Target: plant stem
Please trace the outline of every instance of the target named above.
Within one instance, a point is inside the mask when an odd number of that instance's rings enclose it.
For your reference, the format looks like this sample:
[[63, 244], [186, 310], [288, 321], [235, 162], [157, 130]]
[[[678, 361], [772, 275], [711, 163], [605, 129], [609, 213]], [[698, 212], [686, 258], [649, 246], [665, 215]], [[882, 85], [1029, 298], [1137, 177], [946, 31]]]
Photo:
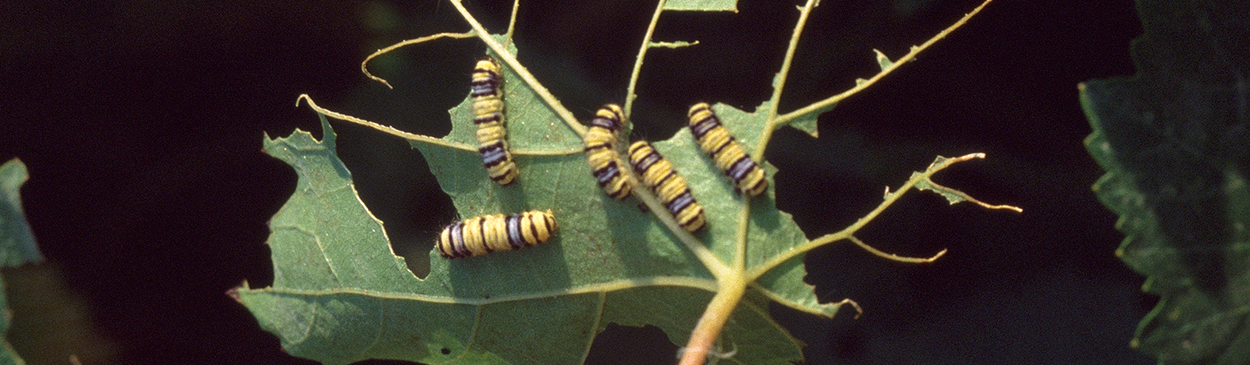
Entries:
[[627, 89], [627, 93], [623, 111], [626, 117], [632, 116], [632, 101], [636, 98], [635, 89], [645, 55], [650, 47], [651, 41], [660, 16], [663, 10], [666, 0], [659, 0], [657, 6], [640, 47]]
[[777, 117], [777, 112], [781, 97], [797, 46], [798, 42], [811, 11], [817, 4], [817, 0], [808, 0], [807, 4], [800, 9], [800, 16], [793, 31], [783, 63], [778, 73], [776, 84], [773, 86], [774, 90], [769, 102], [770, 106], [766, 118], [766, 122], [759, 141], [751, 156], [753, 161], [762, 161], [764, 151], [775, 129], [773, 120]]
[[740, 271], [733, 271], [732, 276], [719, 278], [719, 290], [713, 297], [703, 315], [696, 325], [691, 337], [683, 351], [679, 365], [701, 365], [705, 363], [709, 351], [745, 293], [748, 282]]

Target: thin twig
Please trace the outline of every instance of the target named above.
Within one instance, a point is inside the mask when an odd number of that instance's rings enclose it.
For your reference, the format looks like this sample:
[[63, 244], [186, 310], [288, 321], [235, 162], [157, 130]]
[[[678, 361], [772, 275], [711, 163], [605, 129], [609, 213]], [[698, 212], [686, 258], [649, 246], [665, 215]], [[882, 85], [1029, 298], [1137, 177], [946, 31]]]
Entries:
[[777, 117], [777, 111], [791, 65], [797, 48], [798, 42], [811, 11], [819, 2], [815, 0], [809, 0], [804, 6], [800, 8], [800, 15], [792, 34], [776, 83], [773, 88], [773, 94], [770, 98], [768, 111], [764, 128], [756, 147], [752, 152], [751, 156], [754, 161], [762, 161], [763, 155], [771, 136], [775, 129], [773, 120]]
[[990, 3], [993, 0], [985, 0], [981, 5], [974, 9], [959, 20], [919, 46], [913, 46], [909, 53], [898, 59], [893, 61], [892, 65], [867, 80], [860, 80], [855, 87], [826, 99], [814, 103], [778, 117], [770, 122], [775, 126], [783, 125], [793, 120], [837, 103], [865, 89], [908, 62], [912, 60], [918, 54], [960, 27]]
[[944, 255], [947, 251], [947, 249], [943, 249], [932, 257], [924, 258], [905, 257], [883, 252], [865, 243], [853, 235], [846, 238], [849, 240], [875, 256], [881, 257], [893, 261], [909, 263], [929, 263], [934, 261]]
[[421, 43], [441, 38], [454, 38], [458, 39], [469, 38], [475, 36], [475, 31], [470, 31], [463, 33], [442, 33], [403, 41], [379, 50], [365, 58], [361, 64], [361, 70], [366, 76], [374, 80], [381, 82], [389, 88], [394, 89], [387, 81], [379, 77], [372, 75], [367, 69], [367, 63], [372, 59], [376, 57], [389, 52], [395, 49], [409, 45]]
[[974, 153], [954, 158], [939, 158], [922, 173], [916, 173], [896, 191], [886, 195], [884, 199], [878, 206], [849, 226], [837, 232], [825, 235], [805, 243], [796, 246], [782, 253], [755, 267], [749, 269], [746, 275], [751, 281], [756, 279], [787, 260], [817, 247], [851, 237], [856, 232], [896, 202], [909, 190], [938, 172], [956, 163], [984, 157], [984, 153]]
[[659, 0], [655, 11], [642, 41], [630, 79], [627, 89], [626, 99], [624, 105], [623, 111], [627, 117], [632, 116], [632, 105], [635, 98], [635, 89], [643, 62], [648, 49], [660, 16], [663, 10], [666, 0]]
[[515, 0], [514, 3], [509, 23], [508, 29], [505, 36], [505, 49], [512, 42], [517, 16], [519, 5], [520, 0]]

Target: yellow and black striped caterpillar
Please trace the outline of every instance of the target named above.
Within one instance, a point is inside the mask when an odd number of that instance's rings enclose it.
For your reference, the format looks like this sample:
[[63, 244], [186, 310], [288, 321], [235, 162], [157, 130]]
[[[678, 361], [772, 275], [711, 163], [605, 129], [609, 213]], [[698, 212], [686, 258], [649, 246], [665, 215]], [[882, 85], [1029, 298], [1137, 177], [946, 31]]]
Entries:
[[636, 182], [631, 175], [622, 170], [623, 163], [620, 158], [617, 148], [618, 131], [628, 122], [624, 120], [622, 109], [614, 104], [608, 104], [599, 109], [590, 123], [590, 127], [584, 137], [585, 150], [589, 164], [598, 183], [607, 193], [611, 197], [619, 200], [629, 197]]
[[537, 245], [548, 240], [557, 228], [557, 224], [551, 210], [545, 211], [531, 211], [507, 216], [500, 214], [476, 217], [452, 224], [444, 228], [435, 244], [436, 249], [446, 258], [460, 258], [476, 256], [498, 251], [508, 251]]
[[692, 233], [703, 227], [705, 223], [703, 209], [693, 197], [685, 181], [673, 168], [672, 164], [657, 153], [647, 141], [637, 141], [629, 147], [629, 160], [634, 169], [640, 176], [643, 183], [650, 187], [663, 202], [674, 218], [682, 228]]
[[491, 179], [502, 185], [512, 184], [518, 176], [519, 172], [508, 150], [506, 134], [501, 88], [502, 77], [500, 65], [493, 58], [485, 58], [478, 61], [475, 67], [471, 84], [472, 109], [474, 116], [474, 122], [478, 127], [476, 135], [479, 142], [479, 152], [483, 158], [483, 163]]
[[758, 196], [766, 190], [767, 183], [763, 169], [746, 154], [742, 147], [721, 124], [707, 103], [699, 103], [692, 106], [689, 111], [689, 122], [692, 133], [697, 140], [702, 150], [711, 156], [717, 166], [735, 181], [737, 189], [751, 196]]

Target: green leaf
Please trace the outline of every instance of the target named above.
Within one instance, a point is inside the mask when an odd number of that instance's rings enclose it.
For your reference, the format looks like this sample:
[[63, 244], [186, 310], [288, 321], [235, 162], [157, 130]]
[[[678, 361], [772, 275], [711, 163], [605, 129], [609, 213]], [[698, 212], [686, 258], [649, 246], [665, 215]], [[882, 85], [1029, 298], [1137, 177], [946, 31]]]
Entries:
[[1138, 8], [1145, 34], [1134, 42], [1132, 50], [1139, 74], [1127, 79], [1092, 80], [1081, 86], [1081, 102], [1094, 131], [1085, 142], [1089, 153], [1108, 172], [1093, 186], [1102, 203], [1121, 216], [1117, 226], [1127, 235], [1117, 254], [1130, 267], [1148, 277], [1143, 290], [1162, 296], [1158, 304], [1141, 322], [1132, 344], [1168, 363], [1237, 364], [1250, 357], [1250, 295], [1250, 237], [1245, 230], [1250, 221], [1250, 193], [1245, 184], [1250, 168], [1250, 116], [1248, 112], [1247, 76], [1250, 72], [1250, 4], [1243, 2], [1138, 0]]
[[[23, 212], [20, 197], [20, 187], [29, 178], [25, 165], [17, 158], [0, 165], [0, 226], [0, 267], [15, 267], [25, 263], [42, 261], [42, 257], [37, 248], [32, 234]], [[5, 338], [11, 324], [12, 315], [8, 307], [7, 289], [3, 280], [0, 280], [0, 336], [0, 365], [15, 364], [25, 364], [24, 360], [14, 351], [10, 343]]]
[[[657, 325], [676, 343], [684, 343], [716, 286], [712, 278], [654, 217], [639, 210], [632, 201], [611, 200], [596, 186], [579, 148], [535, 151], [535, 155], [516, 154], [522, 173], [517, 186], [501, 187], [486, 178], [477, 152], [436, 144], [416, 144], [463, 216], [534, 209], [553, 209], [561, 228], [552, 240], [534, 248], [460, 260], [446, 260], [431, 251], [431, 274], [423, 280], [415, 278], [390, 250], [380, 223], [372, 217], [354, 194], [349, 173], [333, 153], [334, 132], [324, 121], [325, 141], [317, 142], [306, 132], [297, 132], [288, 138], [266, 139], [265, 151], [295, 167], [299, 178], [296, 193], [271, 221], [275, 280], [272, 288], [254, 290], [244, 286], [235, 293], [267, 330], [277, 334], [290, 354], [333, 364], [380, 358], [436, 363], [580, 363], [594, 336], [611, 322], [627, 325]], [[721, 257], [731, 257], [733, 236], [737, 205], [730, 181], [700, 155], [687, 131], [672, 140], [655, 144], [696, 183], [691, 187], [708, 209], [709, 231], [701, 235]], [[734, 358], [749, 363], [784, 363], [801, 360], [800, 344], [768, 318], [766, 308], [746, 302], [738, 308], [722, 336], [728, 348], [738, 348]], [[508, 93], [509, 115], [529, 116], [508, 119], [509, 130], [525, 136], [530, 128], [548, 128], [553, 118], [541, 116], [541, 106]], [[771, 207], [771, 200], [753, 213], [764, 229], [791, 231], [790, 239], [802, 239], [791, 219]], [[458, 124], [469, 125], [464, 105], [452, 110]], [[570, 133], [556, 130], [549, 137], [557, 146]], [[727, 124], [736, 113], [725, 109]], [[456, 129], [446, 139], [455, 139]]]
[[737, 12], [736, 4], [738, 0], [669, 0], [664, 5], [664, 10], [669, 11], [726, 11]]
[[[374, 357], [430, 362], [468, 359], [523, 363], [533, 348], [562, 349], [542, 359], [543, 363], [579, 363], [593, 337], [610, 322], [626, 325], [657, 325], [676, 343], [684, 343], [717, 284], [708, 272], [652, 214], [639, 211], [634, 202], [609, 199], [597, 186], [581, 152], [581, 140], [508, 71], [504, 76], [510, 142], [522, 173], [516, 185], [503, 187], [487, 179], [474, 145], [469, 98], [449, 112], [455, 127], [442, 143], [414, 142], [463, 217], [547, 208], [555, 211], [561, 229], [552, 240], [535, 248], [462, 260], [446, 260], [431, 252], [431, 275], [423, 280], [411, 276], [401, 258], [393, 256], [380, 224], [355, 197], [349, 173], [334, 154], [334, 131], [323, 121], [325, 141], [319, 142], [303, 131], [281, 139], [266, 139], [265, 151], [295, 167], [300, 177], [295, 195], [271, 221], [275, 282], [270, 289], [239, 288], [237, 295], [267, 329], [279, 335], [289, 353], [328, 363], [345, 363]], [[742, 199], [734, 190], [732, 182], [701, 152], [687, 129], [654, 146], [678, 167], [707, 212], [708, 228], [697, 236], [724, 263], [733, 260]], [[801, 360], [800, 344], [767, 317], [766, 306], [744, 301], [721, 337], [734, 352], [735, 359], [752, 363], [782, 363]], [[789, 215], [776, 210], [771, 191], [752, 203], [747, 263], [751, 269], [807, 240]], [[800, 254], [755, 287], [766, 297], [806, 311], [832, 317], [839, 305], [819, 304], [804, 277]], [[761, 139], [767, 104], [751, 114], [718, 104], [713, 109], [748, 151]], [[416, 340], [422, 349], [393, 354], [392, 346]], [[514, 347], [517, 338], [526, 338], [525, 346]], [[498, 334], [498, 340], [484, 338], [479, 334]]]
[[28, 179], [26, 167], [19, 159], [13, 159], [0, 166], [0, 214], [0, 266], [10, 267], [17, 266], [27, 262], [39, 262], [43, 260], [24, 215], [19, 193], [20, 186]]
[[[510, 150], [521, 172], [515, 185], [501, 186], [488, 180], [479, 155], [469, 96], [449, 113], [453, 127], [445, 138], [419, 136], [308, 104], [320, 113], [325, 139], [319, 142], [301, 130], [286, 138], [265, 139], [265, 151], [294, 167], [299, 177], [296, 193], [270, 222], [275, 279], [271, 288], [253, 289], [245, 284], [231, 293], [256, 316], [262, 327], [278, 335], [288, 353], [335, 365], [373, 358], [433, 363], [525, 363], [566, 364], [583, 362], [595, 336], [611, 323], [633, 326], [653, 325], [663, 330], [673, 342], [709, 347], [690, 352], [683, 362], [710, 359], [756, 364], [786, 364], [802, 361], [801, 343], [772, 321], [766, 309], [770, 301], [828, 318], [849, 302], [821, 303], [805, 282], [804, 251], [850, 236], [858, 227], [810, 242], [789, 215], [776, 209], [773, 190], [754, 198], [736, 193], [733, 182], [700, 151], [688, 128], [652, 145], [681, 171], [706, 213], [707, 228], [693, 235], [679, 229], [645, 188], [635, 194], [653, 210], [639, 210], [634, 199], [619, 201], [608, 198], [598, 187], [581, 149], [585, 126], [515, 61], [516, 49], [485, 31], [458, 1], [451, 2], [505, 65], [503, 92]], [[425, 156], [430, 168], [462, 217], [536, 210], [553, 210], [560, 227], [551, 240], [534, 248], [450, 261], [431, 251], [429, 277], [417, 279], [391, 250], [382, 225], [356, 197], [350, 174], [334, 152], [334, 134], [324, 116], [369, 126], [406, 139]], [[791, 123], [815, 136], [817, 115], [832, 108], [837, 100], [827, 100], [776, 119], [771, 114], [782, 85], [778, 76], [773, 99], [748, 112], [718, 104], [711, 107], [748, 154], [763, 147], [775, 127]], [[776, 168], [763, 161], [766, 178], [776, 174]], [[816, 2], [810, 0], [801, 13], [803, 20]], [[685, 116], [675, 115], [674, 122], [685, 124]], [[900, 192], [917, 183], [910, 180]]]
[[790, 308], [827, 318], [833, 318], [844, 303], [821, 303], [815, 294], [815, 287], [803, 281], [807, 274], [804, 264], [805, 254], [787, 260], [758, 279], [754, 288], [770, 300], [775, 301]]

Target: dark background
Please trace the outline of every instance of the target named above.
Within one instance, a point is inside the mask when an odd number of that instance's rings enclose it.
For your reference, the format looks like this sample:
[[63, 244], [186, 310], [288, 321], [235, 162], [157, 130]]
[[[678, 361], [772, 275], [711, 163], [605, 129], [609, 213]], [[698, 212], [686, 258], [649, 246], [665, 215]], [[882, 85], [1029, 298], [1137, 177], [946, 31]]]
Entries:
[[[426, 1], [280, 1], [178, 2], [134, 0], [84, 4], [25, 1], [0, 2], [0, 111], [0, 160], [20, 156], [32, 174], [22, 193], [29, 222], [50, 264], [61, 269], [70, 290], [82, 296], [99, 331], [116, 349], [115, 363], [203, 363], [282, 364], [311, 363], [282, 354], [277, 338], [261, 330], [247, 311], [223, 293], [245, 280], [257, 288], [272, 282], [266, 222], [294, 190], [295, 172], [261, 152], [261, 136], [286, 136], [297, 128], [321, 133], [311, 110], [293, 107], [296, 96], [307, 92], [322, 106], [417, 133], [441, 136], [451, 129], [445, 111], [464, 99], [473, 61], [486, 48], [475, 40], [443, 40], [403, 49], [370, 63], [372, 71], [392, 81], [393, 91], [359, 74], [363, 57], [398, 40], [469, 28], [449, 4]], [[896, 363], [1152, 363], [1128, 347], [1135, 325], [1156, 300], [1139, 292], [1142, 280], [1112, 254], [1123, 236], [1113, 229], [1116, 217], [1098, 203], [1089, 187], [1102, 173], [1081, 145], [1090, 130], [1077, 101], [1077, 82], [1135, 73], [1127, 48], [1140, 29], [1131, 0], [997, 0], [970, 23], [902, 69], [821, 117], [819, 140], [787, 128], [777, 133], [765, 158], [777, 167], [777, 202], [813, 237], [841, 229], [876, 205], [885, 186], [896, 186], [936, 157], [986, 152], [988, 159], [958, 165], [936, 179], [988, 202], [1021, 205], [1024, 214], [948, 205], [929, 193], [913, 193], [868, 226], [859, 237], [887, 252], [924, 257], [947, 247], [949, 255], [929, 266], [890, 263], [844, 243], [818, 249], [808, 256], [809, 281], [823, 300], [855, 299], [867, 312], [857, 320], [847, 312], [830, 321], [776, 307], [774, 315], [805, 343], [809, 363], [891, 364]], [[667, 13], [662, 19], [655, 40], [700, 40], [698, 47], [649, 52], [634, 113], [635, 132], [658, 141], [679, 129], [685, 109], [695, 101], [716, 101], [751, 110], [769, 95], [797, 14], [792, 1], [743, 1], [737, 13]], [[521, 60], [580, 118], [602, 103], [623, 101], [630, 68], [655, 4], [614, 1], [531, 1], [522, 4], [515, 37]], [[895, 59], [957, 19], [978, 3], [970, 0], [826, 0], [815, 10], [803, 35], [782, 107], [783, 112], [838, 93], [875, 72], [874, 47]], [[398, 138], [338, 122], [340, 156], [352, 171], [363, 200], [384, 222], [395, 249], [420, 273], [435, 232], [456, 215], [418, 153]], [[656, 328], [612, 327], [595, 342], [589, 363], [671, 362], [675, 349]], [[491, 31], [504, 32], [512, 2], [475, 1], [468, 6]]]

